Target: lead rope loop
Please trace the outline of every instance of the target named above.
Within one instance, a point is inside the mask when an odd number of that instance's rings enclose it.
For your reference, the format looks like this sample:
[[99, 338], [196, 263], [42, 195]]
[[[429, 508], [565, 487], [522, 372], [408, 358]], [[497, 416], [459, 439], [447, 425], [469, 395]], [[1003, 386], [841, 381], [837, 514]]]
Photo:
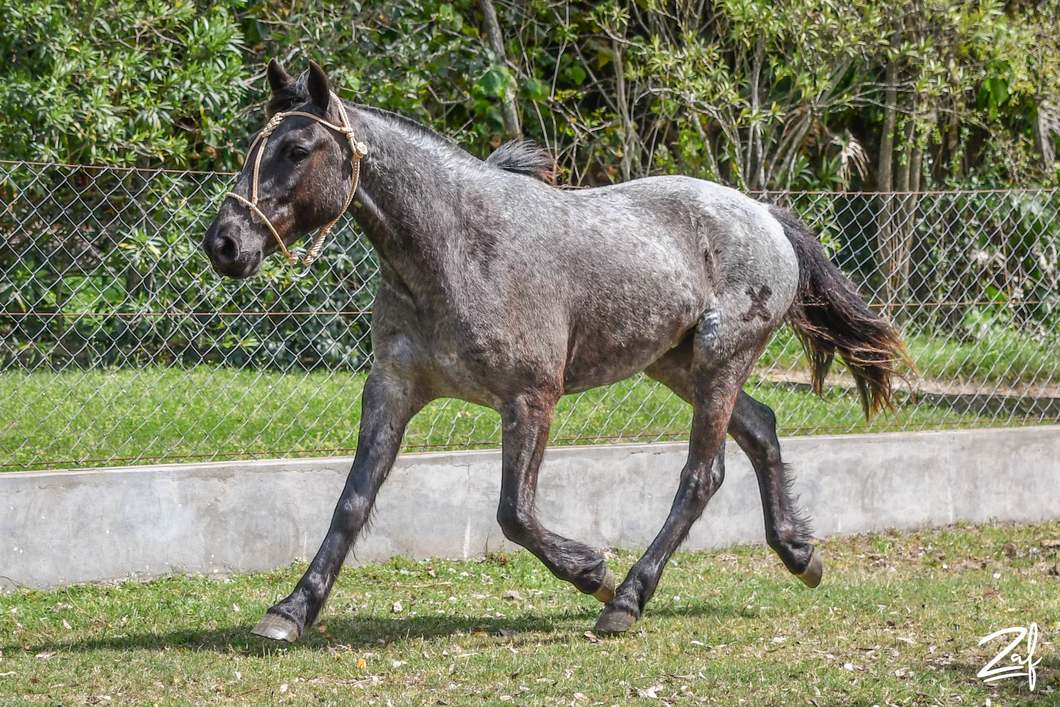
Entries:
[[293, 265], [298, 262], [297, 256], [289, 252], [284, 242], [271, 222], [258, 206], [258, 193], [260, 166], [268, 139], [284, 119], [294, 116], [300, 116], [313, 119], [326, 127], [342, 134], [347, 138], [352, 154], [352, 183], [345, 205], [336, 218], [321, 228], [303, 257], [302, 264], [307, 267], [317, 259], [327, 236], [338, 221], [347, 210], [352, 202], [359, 183], [360, 171], [360, 161], [367, 153], [367, 148], [364, 143], [356, 141], [344, 105], [332, 91], [331, 98], [339, 107], [342, 126], [336, 125], [313, 114], [300, 111], [291, 111], [275, 113], [251, 144], [244, 170], [256, 145], [259, 149], [254, 161], [251, 188], [251, 200], [229, 191], [225, 198], [232, 198], [242, 204], [269, 229], [276, 240], [288, 264]]

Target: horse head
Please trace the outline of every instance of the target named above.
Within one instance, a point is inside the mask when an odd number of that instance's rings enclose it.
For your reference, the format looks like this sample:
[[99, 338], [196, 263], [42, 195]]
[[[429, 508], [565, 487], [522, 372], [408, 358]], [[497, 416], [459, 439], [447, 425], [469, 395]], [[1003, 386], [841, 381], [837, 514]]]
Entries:
[[270, 121], [252, 142], [242, 171], [205, 234], [201, 244], [217, 273], [241, 280], [256, 273], [264, 259], [280, 250], [293, 262], [287, 247], [318, 228], [322, 232], [305, 257], [307, 263], [315, 258], [324, 236], [350, 205], [356, 188], [360, 160], [365, 148], [354, 140], [346, 109], [331, 90], [325, 71], [312, 61], [308, 72], [297, 78], [290, 76], [276, 60], [268, 64], [267, 77], [272, 96], [266, 111]]

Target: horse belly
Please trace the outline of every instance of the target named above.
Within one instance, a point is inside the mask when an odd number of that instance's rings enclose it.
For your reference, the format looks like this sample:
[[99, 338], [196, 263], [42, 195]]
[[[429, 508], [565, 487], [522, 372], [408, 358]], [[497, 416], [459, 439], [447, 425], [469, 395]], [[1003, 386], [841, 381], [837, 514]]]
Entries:
[[578, 260], [570, 279], [581, 282], [570, 300], [564, 385], [565, 392], [574, 392], [623, 380], [641, 371], [680, 342], [714, 297], [706, 262], [694, 234], [679, 217], [674, 223], [664, 224], [645, 221], [626, 225], [626, 238], [618, 239], [599, 233], [588, 239], [596, 250], [591, 256]]
[[654, 301], [655, 306], [627, 312], [622, 317], [598, 318], [576, 322], [569, 335], [566, 365], [564, 373], [564, 393], [573, 393], [623, 380], [641, 371], [678, 344], [695, 324], [703, 309], [701, 298], [683, 297], [662, 302]]

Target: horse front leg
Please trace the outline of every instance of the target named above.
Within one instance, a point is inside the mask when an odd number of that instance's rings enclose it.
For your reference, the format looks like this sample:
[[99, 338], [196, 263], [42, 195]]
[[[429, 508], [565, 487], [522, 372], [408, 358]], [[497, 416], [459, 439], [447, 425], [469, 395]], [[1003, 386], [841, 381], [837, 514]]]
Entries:
[[316, 618], [327, 599], [343, 563], [357, 536], [367, 521], [379, 489], [389, 472], [399, 450], [407, 423], [426, 401], [417, 398], [408, 382], [379, 371], [378, 363], [368, 377], [362, 395], [362, 415], [355, 459], [334, 512], [329, 531], [309, 567], [290, 595], [269, 609], [265, 616], [253, 629], [251, 633], [270, 639], [294, 642]]
[[580, 591], [606, 603], [614, 599], [615, 579], [603, 556], [585, 544], [559, 536], [545, 528], [536, 517], [534, 509], [539, 468], [542, 460], [558, 395], [534, 393], [515, 396], [502, 408], [502, 486], [497, 518], [503, 532], [508, 539], [524, 547], [537, 556], [556, 577], [571, 583]]

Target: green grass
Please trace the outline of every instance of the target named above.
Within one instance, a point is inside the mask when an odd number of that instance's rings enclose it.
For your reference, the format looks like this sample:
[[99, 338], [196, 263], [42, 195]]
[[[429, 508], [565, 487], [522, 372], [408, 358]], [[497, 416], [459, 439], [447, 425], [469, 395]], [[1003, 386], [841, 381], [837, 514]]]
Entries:
[[[642, 621], [628, 635], [600, 640], [589, 634], [601, 606], [555, 578], [526, 552], [465, 562], [397, 560], [344, 571], [320, 620], [297, 645], [277, 645], [249, 636], [249, 630], [269, 604], [291, 588], [304, 565], [263, 574], [229, 577], [178, 576], [142, 583], [77, 586], [55, 591], [21, 591], [0, 597], [0, 705], [502, 705], [802, 705], [846, 707], [853, 705], [1022, 705], [1037, 707], [1056, 703], [1060, 679], [1060, 579], [1050, 573], [1060, 556], [1041, 541], [1060, 538], [1060, 522], [1033, 526], [999, 525], [835, 538], [821, 544], [826, 560], [825, 582], [816, 590], [804, 589], [766, 548], [754, 547], [675, 555]], [[1001, 647], [976, 645], [994, 630], [1033, 623], [1040, 627], [1036, 692], [1021, 678], [986, 685], [975, 675]], [[635, 556], [623, 551], [609, 561], [616, 571], [628, 569]]]
[[[0, 372], [0, 470], [253, 457], [351, 454], [356, 445], [364, 373], [318, 371], [286, 373], [203, 366], [192, 368], [149, 368], [52, 372]], [[687, 439], [692, 410], [663, 387], [640, 376], [618, 384], [562, 399], [551, 432], [551, 444], [580, 444]], [[856, 396], [841, 387], [828, 388], [823, 401], [806, 392], [754, 376], [747, 390], [775, 409], [782, 435], [931, 429], [1036, 423], [1040, 420], [962, 413], [938, 404], [914, 404], [899, 394], [896, 414], [884, 414], [866, 424]], [[1060, 357], [1038, 342], [1010, 333], [985, 343], [911, 337], [907, 344], [925, 380], [978, 382], [1014, 385], [1032, 380], [1045, 385], [1060, 379]], [[499, 419], [493, 411], [458, 401], [436, 401], [414, 418], [406, 435], [406, 450], [497, 446], [500, 438]], [[798, 343], [786, 328], [773, 337], [758, 371], [805, 371]]]
[[[1023, 383], [1060, 384], [1060, 357], [1056, 339], [1044, 340], [1018, 332], [1003, 330], [986, 332], [981, 337], [964, 340], [941, 336], [911, 335], [904, 338], [905, 345], [921, 377], [927, 380], [949, 382], [953, 380], [999, 384], [1013, 386]], [[759, 364], [760, 368], [775, 366], [782, 370], [804, 370], [806, 366], [799, 343], [789, 328], [782, 328], [775, 333]]]
[[[205, 366], [191, 369], [160, 368], [0, 374], [0, 469], [196, 460], [245, 456], [283, 456], [349, 454], [355, 449], [364, 374], [322, 372], [286, 374]], [[551, 435], [553, 444], [687, 439], [692, 409], [661, 386], [640, 377], [561, 400]], [[855, 395], [838, 387], [827, 390], [824, 400], [782, 385], [759, 383], [748, 390], [776, 410], [782, 434], [943, 428], [975, 424], [951, 409], [899, 403], [898, 415], [883, 414], [867, 425]], [[496, 446], [500, 439], [499, 417], [492, 411], [459, 401], [436, 401], [411, 422], [406, 437], [406, 450]]]

